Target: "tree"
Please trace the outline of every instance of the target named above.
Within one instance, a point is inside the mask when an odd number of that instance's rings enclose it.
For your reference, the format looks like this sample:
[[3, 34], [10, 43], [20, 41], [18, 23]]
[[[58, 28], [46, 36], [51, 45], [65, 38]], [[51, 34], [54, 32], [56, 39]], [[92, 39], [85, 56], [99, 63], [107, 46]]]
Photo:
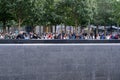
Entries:
[[113, 9], [114, 21], [117, 22], [115, 23], [119, 25], [120, 23], [120, 1], [118, 0], [114, 0], [113, 7]]
[[42, 20], [43, 16], [42, 16], [44, 13], [43, 6], [44, 8], [44, 2], [46, 1], [42, 0], [31, 0], [31, 4], [32, 2], [31, 7], [29, 12], [29, 16], [24, 20], [24, 25], [31, 26], [33, 28], [33, 32], [34, 32], [35, 26], [38, 25], [42, 25], [43, 24]]
[[94, 24], [99, 25], [103, 25], [104, 26], [108, 25], [112, 23], [112, 19], [113, 15], [112, 17], [113, 12], [113, 8], [112, 4], [113, 0], [97, 0], [97, 7], [96, 5], [97, 9], [97, 13], [94, 17], [95, 21], [94, 19]]
[[11, 4], [12, 2], [13, 5], [13, 7], [12, 11], [15, 17], [15, 19], [18, 23], [18, 28], [20, 32], [21, 23], [22, 24], [25, 20], [27, 18], [28, 18], [31, 11], [32, 5], [32, 1], [30, 0], [12, 0]]
[[[114, 24], [113, 19], [113, 0], [98, 0], [95, 2], [97, 3], [96, 6], [97, 11], [96, 9], [96, 14], [94, 14], [94, 22], [93, 22], [97, 27], [98, 28], [99, 25], [104, 26], [104, 33], [106, 37], [106, 26], [110, 26]], [[98, 34], [98, 31], [96, 31], [96, 34]], [[97, 29], [97, 30], [98, 30], [99, 29]]]
[[6, 31], [7, 22], [13, 19], [14, 19], [12, 12], [11, 14], [11, 9], [12, 5], [9, 0], [0, 0], [0, 21], [2, 22], [3, 26], [3, 33], [7, 32]]
[[[92, 10], [93, 8], [91, 3], [89, 6], [90, 0], [62, 0], [61, 2], [60, 0], [57, 6], [57, 14], [61, 16], [59, 17], [63, 17], [62, 18], [61, 24], [62, 23], [66, 25], [71, 25], [76, 27], [80, 26], [84, 26], [88, 25], [88, 23], [93, 19], [93, 15], [95, 14], [91, 13], [94, 11]], [[91, 0], [93, 1], [95, 0]]]

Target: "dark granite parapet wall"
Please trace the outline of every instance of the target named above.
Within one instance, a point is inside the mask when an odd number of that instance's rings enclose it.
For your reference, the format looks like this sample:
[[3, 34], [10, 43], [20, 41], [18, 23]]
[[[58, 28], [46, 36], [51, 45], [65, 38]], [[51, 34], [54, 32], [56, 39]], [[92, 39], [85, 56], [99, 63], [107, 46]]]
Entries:
[[32, 44], [45, 43], [55, 44], [59, 43], [63, 44], [66, 43], [70, 44], [71, 43], [77, 43], [75, 44], [80, 43], [120, 43], [120, 40], [0, 40], [0, 44]]
[[0, 80], [120, 80], [120, 45], [110, 45], [88, 45], [90, 46], [84, 45], [68, 45], [70, 46], [64, 45], [56, 45], [58, 46], [52, 45], [45, 46], [43, 45], [35, 45], [37, 46], [27, 45], [0, 45]]

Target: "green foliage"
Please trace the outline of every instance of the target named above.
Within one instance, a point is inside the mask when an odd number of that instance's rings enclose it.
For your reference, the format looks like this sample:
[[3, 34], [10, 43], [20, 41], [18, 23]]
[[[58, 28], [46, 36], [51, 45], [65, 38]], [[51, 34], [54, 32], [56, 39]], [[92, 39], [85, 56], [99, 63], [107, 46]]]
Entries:
[[110, 25], [114, 24], [113, 19], [113, 0], [97, 0], [97, 7], [96, 5], [97, 9], [97, 13], [98, 14], [94, 15], [94, 24], [99, 25]]
[[11, 12], [11, 8], [12, 6], [8, 0], [0, 0], [0, 21], [5, 22], [5, 23], [9, 20], [13, 19], [13, 14]]
[[11, 11], [12, 5], [10, 2], [11, 1], [5, 0], [0, 0], [0, 20], [2, 23], [3, 30], [4, 34], [6, 31], [6, 27], [8, 22], [14, 19], [13, 15]]
[[99, 25], [112, 25], [116, 23], [120, 23], [120, 1], [118, 2], [115, 0], [0, 0], [0, 21], [5, 25], [9, 24], [12, 22], [16, 22], [20, 25], [28, 25], [32, 26], [41, 25], [46, 26], [57, 25], [61, 24], [73, 26], [86, 26], [90, 24]]
[[114, 20], [116, 23], [116, 24], [120, 24], [120, 1], [114, 0], [113, 9], [114, 14], [113, 12]]
[[80, 25], [84, 25], [88, 24], [89, 20], [92, 20], [92, 16], [90, 15], [92, 15], [90, 11], [91, 11], [91, 6], [89, 6], [89, 4], [88, 0], [64, 0], [60, 1], [57, 5], [57, 14], [61, 16], [63, 20], [62, 23], [66, 24], [67, 25], [71, 25], [76, 26], [76, 27]]

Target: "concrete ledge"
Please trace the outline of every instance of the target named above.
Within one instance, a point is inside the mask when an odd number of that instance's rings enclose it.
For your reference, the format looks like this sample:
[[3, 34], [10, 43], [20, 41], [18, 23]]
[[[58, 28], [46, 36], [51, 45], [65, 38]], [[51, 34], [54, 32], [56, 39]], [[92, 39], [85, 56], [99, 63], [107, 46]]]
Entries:
[[49, 43], [52, 44], [50, 43], [54, 44], [59, 43], [57, 44], [62, 43], [60, 44], [64, 43], [62, 44], [67, 43], [77, 43], [75, 44], [80, 43], [120, 43], [120, 40], [0, 40], [0, 44], [11, 44], [15, 43], [16, 44], [30, 44], [28, 43], [33, 44], [37, 43], [35, 44], [40, 43]]

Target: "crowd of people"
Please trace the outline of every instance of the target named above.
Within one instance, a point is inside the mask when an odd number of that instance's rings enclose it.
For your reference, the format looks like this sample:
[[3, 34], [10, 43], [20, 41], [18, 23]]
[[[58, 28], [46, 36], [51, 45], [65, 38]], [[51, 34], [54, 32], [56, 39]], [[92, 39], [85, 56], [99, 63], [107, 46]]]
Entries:
[[19, 34], [15, 33], [4, 33], [6, 34], [0, 33], [0, 39], [26, 39], [24, 40], [33, 39], [48, 40], [60, 39], [61, 40], [101, 40], [108, 39], [106, 40], [116, 39], [120, 39], [120, 34], [118, 33], [106, 33], [106, 34], [105, 36], [104, 32], [101, 32], [97, 34], [91, 33], [89, 34], [84, 32], [83, 34], [83, 32], [79, 33], [72, 32], [70, 33], [69, 34], [62, 31], [61, 33], [43, 33], [39, 34], [31, 32], [28, 33], [26, 32], [21, 31]]

